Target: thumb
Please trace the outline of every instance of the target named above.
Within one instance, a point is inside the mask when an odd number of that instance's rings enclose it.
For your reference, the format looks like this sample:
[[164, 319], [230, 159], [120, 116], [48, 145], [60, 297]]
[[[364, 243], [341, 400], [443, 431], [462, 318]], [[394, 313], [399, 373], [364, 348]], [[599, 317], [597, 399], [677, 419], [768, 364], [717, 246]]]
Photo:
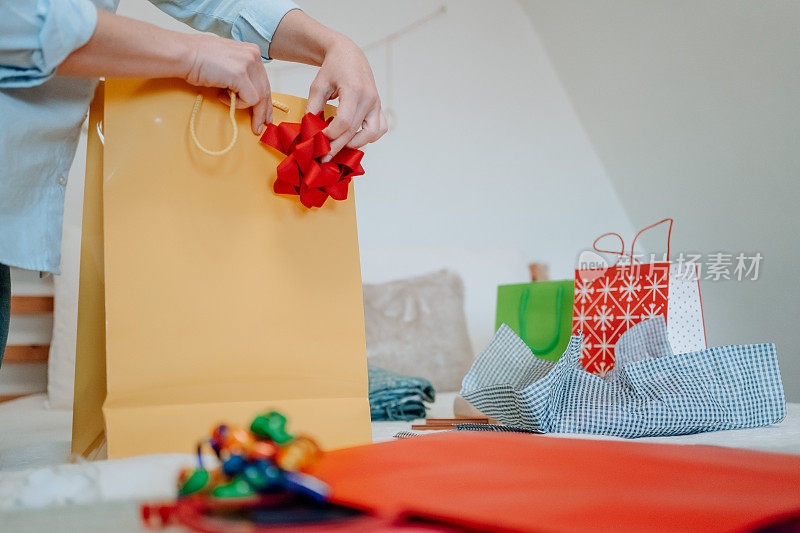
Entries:
[[308, 113], [316, 114], [323, 110], [324, 106], [327, 101], [330, 94], [330, 90], [326, 83], [321, 83], [318, 77], [317, 79], [315, 79], [310, 88], [306, 111]]

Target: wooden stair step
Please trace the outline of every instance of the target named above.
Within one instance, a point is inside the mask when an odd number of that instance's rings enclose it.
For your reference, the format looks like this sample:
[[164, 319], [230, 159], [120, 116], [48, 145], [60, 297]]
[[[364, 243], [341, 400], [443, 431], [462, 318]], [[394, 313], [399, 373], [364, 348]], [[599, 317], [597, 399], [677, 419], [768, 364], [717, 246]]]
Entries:
[[43, 363], [48, 361], [50, 346], [48, 343], [41, 345], [8, 345], [6, 347], [2, 362], [3, 364], [36, 363]]
[[54, 296], [26, 296], [16, 295], [11, 297], [11, 315], [27, 315], [48, 314], [53, 312], [54, 306]]
[[20, 394], [0, 394], [0, 403], [9, 401], [22, 397], [27, 396], [34, 393], [22, 393]]

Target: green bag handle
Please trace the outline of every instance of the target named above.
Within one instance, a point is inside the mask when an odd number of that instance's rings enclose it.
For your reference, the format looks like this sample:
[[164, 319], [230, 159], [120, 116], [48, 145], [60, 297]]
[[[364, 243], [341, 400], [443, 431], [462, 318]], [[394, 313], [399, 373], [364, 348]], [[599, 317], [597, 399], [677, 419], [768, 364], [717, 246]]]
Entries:
[[546, 347], [535, 349], [527, 339], [527, 333], [525, 323], [525, 313], [527, 309], [528, 302], [530, 295], [530, 287], [526, 287], [520, 297], [519, 312], [519, 324], [520, 336], [525, 343], [529, 346], [534, 355], [544, 355], [552, 351], [558, 344], [561, 333], [561, 319], [563, 304], [563, 295], [564, 287], [560, 285], [557, 290], [557, 308], [556, 312], [557, 316], [556, 327], [556, 331], [550, 343]]

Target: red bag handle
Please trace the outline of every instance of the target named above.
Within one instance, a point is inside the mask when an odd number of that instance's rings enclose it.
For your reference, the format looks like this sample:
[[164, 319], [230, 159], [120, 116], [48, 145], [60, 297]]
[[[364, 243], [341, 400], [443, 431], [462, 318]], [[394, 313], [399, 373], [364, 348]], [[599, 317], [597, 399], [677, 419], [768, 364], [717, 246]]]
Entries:
[[[615, 254], [622, 258], [625, 254], [625, 250], [624, 239], [618, 233], [612, 232], [608, 232], [597, 237], [593, 243], [593, 248], [596, 252]], [[632, 242], [630, 252], [631, 266], [636, 261], [638, 262], [634, 257], [635, 244], [640, 235], [646, 231], [664, 223], [668, 221], [669, 225], [667, 240], [667, 262], [670, 258], [671, 234], [674, 222], [674, 219], [670, 218], [665, 218], [642, 229], [636, 233]], [[597, 246], [597, 242], [604, 237], [613, 235], [619, 239], [621, 247], [620, 251], [601, 250]]]
[[671, 218], [665, 218], [640, 230], [634, 237], [631, 247], [631, 263], [633, 263], [633, 252], [635, 247], [635, 243], [639, 236], [644, 232], [652, 228], [662, 224], [669, 221], [669, 226], [667, 238], [667, 253], [666, 258], [668, 262], [670, 260], [670, 256], [671, 234], [673, 226], [674, 220]]
[[[601, 235], [595, 239], [592, 246], [594, 250], [598, 252], [602, 253], [617, 254], [620, 258], [624, 256], [624, 240], [620, 234], [613, 232], [609, 232]], [[619, 239], [621, 247], [619, 251], [615, 251], [599, 249], [597, 246], [598, 241], [607, 236], [611, 236], [611, 235], [615, 236]]]

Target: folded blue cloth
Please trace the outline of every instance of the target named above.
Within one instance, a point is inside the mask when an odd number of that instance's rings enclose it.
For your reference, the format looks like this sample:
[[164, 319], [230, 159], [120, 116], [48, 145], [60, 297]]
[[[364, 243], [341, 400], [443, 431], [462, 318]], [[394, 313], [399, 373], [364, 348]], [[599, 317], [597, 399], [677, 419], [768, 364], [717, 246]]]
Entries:
[[426, 407], [424, 402], [433, 402], [435, 398], [435, 390], [429, 381], [422, 378], [403, 376], [387, 370], [368, 364], [369, 392], [369, 398], [372, 421], [393, 420], [407, 421], [426, 417]]
[[580, 364], [581, 336], [573, 336], [564, 354], [557, 363], [538, 359], [518, 336], [505, 325], [501, 326], [488, 346], [476, 360], [463, 381], [461, 395], [481, 412], [505, 425], [548, 433], [555, 432], [603, 434], [624, 437], [666, 436], [762, 426], [779, 422], [787, 414], [775, 344], [730, 345], [682, 354], [672, 354], [663, 316], [636, 324], [622, 335], [615, 348], [615, 368], [605, 378], [586, 372]]

